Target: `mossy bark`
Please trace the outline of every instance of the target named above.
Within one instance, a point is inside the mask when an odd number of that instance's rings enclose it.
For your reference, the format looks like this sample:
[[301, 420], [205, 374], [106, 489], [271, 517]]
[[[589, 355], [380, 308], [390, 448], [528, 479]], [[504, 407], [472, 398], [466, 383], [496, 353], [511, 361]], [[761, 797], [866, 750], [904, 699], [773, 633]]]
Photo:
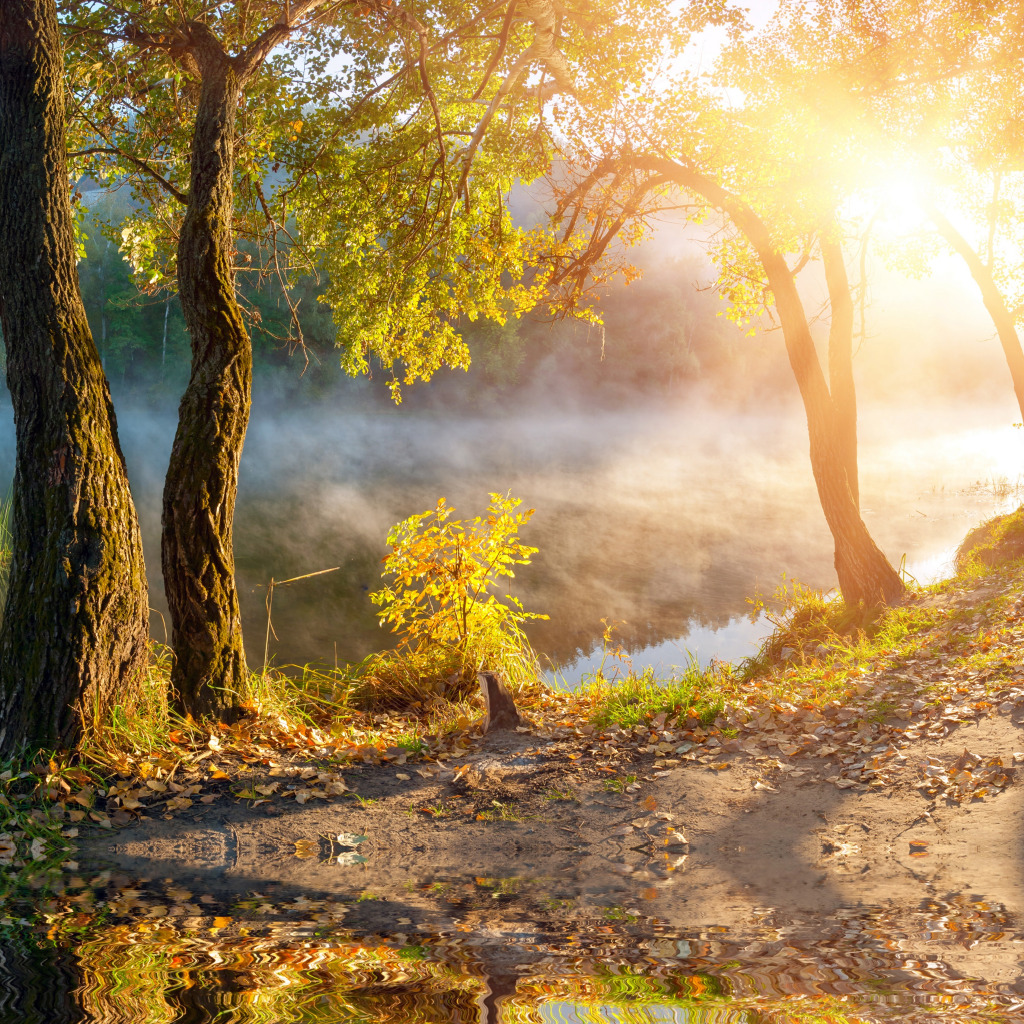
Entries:
[[250, 411], [252, 366], [251, 345], [235, 295], [232, 268], [233, 153], [237, 104], [243, 82], [217, 39], [204, 25], [188, 25], [192, 51], [203, 77], [192, 143], [190, 193], [178, 245], [178, 286], [186, 324], [191, 336], [191, 377], [179, 407], [179, 419], [163, 494], [162, 568], [172, 625], [174, 699], [182, 711], [229, 721], [239, 714], [246, 674], [238, 598], [235, 584], [232, 533], [239, 463]]
[[0, 308], [16, 431], [16, 458], [12, 514], [13, 556], [0, 636], [0, 754], [7, 755], [28, 747], [73, 747], [81, 736], [82, 717], [110, 705], [130, 701], [148, 660], [148, 602], [141, 541], [107, 384], [80, 299], [66, 160], [62, 56], [54, 0], [4, 0], [0, 5]]

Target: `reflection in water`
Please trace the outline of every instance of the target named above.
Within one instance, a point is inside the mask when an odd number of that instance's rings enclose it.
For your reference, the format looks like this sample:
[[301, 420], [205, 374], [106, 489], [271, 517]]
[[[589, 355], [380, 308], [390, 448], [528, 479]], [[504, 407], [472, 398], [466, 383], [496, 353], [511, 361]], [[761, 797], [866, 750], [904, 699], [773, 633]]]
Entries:
[[[275, 591], [272, 654], [278, 665], [356, 661], [388, 644], [367, 595], [378, 586], [386, 533], [400, 519], [433, 507], [442, 494], [468, 518], [483, 511], [489, 491], [511, 491], [537, 510], [523, 538], [541, 551], [517, 576], [515, 588], [527, 607], [551, 615], [527, 630], [537, 650], [570, 685], [601, 661], [602, 618], [617, 623], [615, 636], [637, 669], [687, 664], [687, 653], [733, 661], [754, 654], [767, 624], [750, 623], [748, 597], [773, 593], [784, 575], [825, 589], [834, 585], [831, 543], [810, 476], [804, 420], [797, 410], [755, 417], [696, 405], [681, 409], [558, 414], [548, 409], [482, 417], [412, 413], [342, 414], [324, 406], [273, 414], [255, 409], [242, 462], [235, 532], [236, 565], [250, 664], [262, 664], [266, 584], [339, 565], [339, 571]], [[864, 518], [884, 551], [921, 581], [946, 574], [953, 550], [971, 526], [1020, 499], [1021, 434], [1000, 420], [998, 410], [947, 409], [941, 421], [923, 419], [919, 412], [863, 409], [861, 416], [861, 487]], [[119, 426], [142, 523], [157, 641], [169, 631], [159, 572], [160, 495], [175, 425], [175, 414], [119, 409]], [[13, 423], [0, 425], [0, 478], [13, 475]]]
[[[527, 630], [538, 651], [572, 683], [601, 656], [602, 618], [618, 623], [615, 636], [637, 667], [682, 665], [695, 647], [701, 659], [737, 660], [754, 653], [766, 624], [750, 625], [748, 597], [774, 592], [783, 574], [826, 589], [834, 584], [831, 543], [816, 496], [806, 453], [806, 429], [801, 417], [727, 415], [705, 409], [556, 415], [548, 411], [501, 417], [443, 417], [424, 413], [348, 416], [321, 408], [272, 418], [255, 415], [245, 447], [235, 534], [237, 567], [251, 663], [261, 664], [266, 627], [265, 584], [338, 565], [341, 570], [275, 592], [273, 653], [279, 665], [357, 660], [387, 643], [366, 595], [377, 587], [387, 531], [398, 520], [433, 507], [443, 494], [463, 517], [480, 514], [490, 491], [511, 491], [538, 511], [523, 536], [541, 551], [516, 577], [517, 592], [527, 607], [552, 616]], [[867, 411], [862, 416], [861, 462], [864, 517], [884, 550], [921, 580], [942, 575], [966, 529], [1018, 496], [998, 486], [1019, 481], [1021, 438], [1009, 425], [972, 424], [972, 413], [949, 414], [938, 427], [910, 415]], [[159, 496], [174, 420], [126, 413], [119, 418], [145, 534], [148, 564], [159, 566]], [[154, 617], [154, 635], [162, 640], [164, 626]], [[151, 568], [151, 587], [159, 589], [158, 573]]]
[[[782, 916], [770, 907], [750, 907], [746, 925], [726, 927], [710, 923], [682, 928], [614, 904], [588, 910], [551, 897], [547, 883], [525, 879], [453, 879], [436, 894], [437, 928], [414, 925], [399, 893], [385, 898], [363, 892], [329, 900], [315, 893], [195, 893], [161, 880], [145, 880], [109, 872], [87, 878], [75, 877], [43, 894], [39, 888], [9, 903], [0, 959], [0, 1021], [165, 1024], [172, 1022], [393, 1022], [397, 1024], [534, 1024], [564, 1022], [728, 1024], [840, 1024], [851, 1021], [951, 1022], [1017, 1019], [1024, 1008], [1017, 964], [1024, 934], [1008, 910], [973, 893], [926, 899], [915, 907], [869, 906], [840, 909], [823, 918]], [[34, 928], [10, 915], [31, 907], [47, 920]]]

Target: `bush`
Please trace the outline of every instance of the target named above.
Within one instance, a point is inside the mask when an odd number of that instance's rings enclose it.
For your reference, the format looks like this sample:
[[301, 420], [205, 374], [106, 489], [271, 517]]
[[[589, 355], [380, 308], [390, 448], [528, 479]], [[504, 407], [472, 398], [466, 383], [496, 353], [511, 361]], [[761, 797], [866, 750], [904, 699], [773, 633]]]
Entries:
[[389, 585], [369, 596], [381, 609], [379, 619], [401, 638], [396, 650], [370, 656], [362, 670], [377, 703], [403, 704], [429, 700], [432, 696], [462, 697], [473, 689], [477, 672], [486, 669], [497, 672], [515, 689], [537, 680], [540, 668], [522, 629], [524, 622], [548, 616], [524, 611], [521, 602], [509, 593], [494, 593], [501, 581], [514, 578], [516, 566], [528, 564], [537, 549], [520, 543], [518, 532], [535, 510], [517, 511], [522, 500], [492, 492], [487, 514], [467, 522], [451, 518], [455, 510], [441, 497], [436, 509], [412, 516], [394, 526], [387, 537], [391, 551], [385, 560], [382, 576], [393, 578]]

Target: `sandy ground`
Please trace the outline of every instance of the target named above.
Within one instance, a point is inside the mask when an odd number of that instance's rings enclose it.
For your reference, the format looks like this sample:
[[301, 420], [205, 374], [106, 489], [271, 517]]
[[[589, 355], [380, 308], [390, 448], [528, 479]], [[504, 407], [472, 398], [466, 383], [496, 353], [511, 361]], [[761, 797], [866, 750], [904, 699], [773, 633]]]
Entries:
[[[1024, 914], [1022, 789], [1012, 784], [996, 795], [964, 802], [930, 798], [917, 788], [922, 764], [953, 759], [964, 750], [1010, 763], [1024, 741], [1016, 711], [954, 729], [942, 740], [916, 742], [904, 748], [902, 766], [884, 785], [837, 787], [829, 758], [802, 757], [794, 771], [765, 755], [723, 754], [708, 764], [685, 762], [647, 782], [653, 757], [635, 754], [615, 778], [641, 780], [634, 792], [610, 792], [608, 777], [583, 758], [571, 760], [560, 743], [539, 743], [531, 735], [500, 734], [438, 774], [423, 778], [410, 766], [360, 766], [344, 773], [353, 797], [331, 805], [218, 801], [187, 820], [149, 820], [81, 843], [79, 861], [135, 877], [163, 880], [228, 899], [252, 895], [275, 901], [333, 898], [351, 901], [345, 925], [386, 935], [442, 934], [457, 927], [523, 936], [595, 920], [631, 923], [667, 935], [754, 937], [766, 926], [821, 932], [854, 918], [877, 921], [927, 937], [932, 919], [937, 936], [950, 928], [1008, 937]], [[957, 955], [963, 969], [1006, 984], [1016, 981], [1019, 943], [1009, 949], [967, 942]], [[492, 889], [491, 905], [466, 899], [465, 890], [483, 882]]]

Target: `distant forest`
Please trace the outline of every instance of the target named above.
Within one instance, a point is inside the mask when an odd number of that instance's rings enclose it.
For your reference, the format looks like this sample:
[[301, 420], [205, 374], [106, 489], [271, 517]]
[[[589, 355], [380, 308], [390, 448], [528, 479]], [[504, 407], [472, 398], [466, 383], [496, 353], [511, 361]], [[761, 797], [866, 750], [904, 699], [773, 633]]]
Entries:
[[[529, 317], [502, 325], [466, 322], [462, 331], [473, 355], [470, 372], [442, 370], [432, 382], [404, 390], [405, 401], [416, 406], [435, 404], [471, 407], [501, 399], [519, 400], [553, 391], [566, 403], [575, 399], [616, 405], [638, 397], [677, 397], [696, 390], [718, 401], [745, 403], [754, 393], [763, 394], [767, 385], [786, 388], [787, 372], [781, 347], [747, 335], [720, 313], [725, 307], [715, 292], [697, 287], [709, 274], [699, 255], [673, 259], [651, 245], [632, 254], [644, 275], [628, 286], [618, 278], [597, 301], [604, 328], [576, 320], [549, 322]], [[87, 314], [112, 390], [123, 397], [174, 401], [188, 382], [190, 348], [178, 297], [166, 291], [142, 292], [120, 251], [116, 234], [103, 224], [118, 222], [117, 193], [85, 192], [82, 212], [84, 256], [78, 267]], [[249, 314], [253, 343], [256, 393], [290, 399], [326, 397], [340, 389], [365, 404], [390, 404], [390, 395], [380, 384], [388, 372], [377, 364], [371, 381], [351, 379], [340, 369], [331, 312], [316, 300], [326, 282], [304, 277], [293, 288], [292, 301], [298, 304], [307, 355], [290, 343], [289, 311], [277, 279], [254, 281], [242, 273], [238, 281], [240, 297]]]

